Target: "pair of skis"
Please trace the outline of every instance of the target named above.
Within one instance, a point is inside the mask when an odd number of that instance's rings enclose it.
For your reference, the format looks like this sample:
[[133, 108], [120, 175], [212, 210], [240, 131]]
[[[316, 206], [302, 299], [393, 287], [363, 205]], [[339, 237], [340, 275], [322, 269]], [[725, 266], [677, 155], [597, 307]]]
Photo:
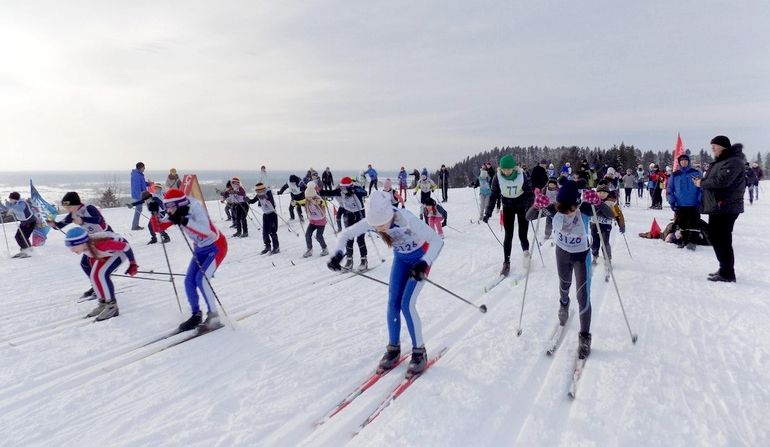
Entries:
[[[357, 428], [353, 435], [354, 437], [379, 416], [389, 405], [401, 395], [420, 377], [446, 353], [449, 347], [443, 347], [438, 354], [428, 359], [425, 369], [422, 372], [406, 377], [397, 384], [380, 403], [377, 407]], [[381, 372], [375, 371], [336, 405], [324, 414], [325, 415], [315, 422], [316, 427], [323, 425], [351, 404], [357, 398], [362, 395], [366, 391], [374, 386], [379, 380], [406, 360], [410, 356], [410, 352], [401, 356], [395, 366], [391, 369]]]
[[[570, 399], [575, 399], [577, 390], [578, 383], [581, 377], [587, 358], [580, 358], [577, 352], [574, 364], [570, 383], [567, 394]], [[548, 343], [546, 351], [547, 356], [553, 356], [563, 341], [566, 330], [567, 323], [563, 325], [558, 324], [554, 330]]]

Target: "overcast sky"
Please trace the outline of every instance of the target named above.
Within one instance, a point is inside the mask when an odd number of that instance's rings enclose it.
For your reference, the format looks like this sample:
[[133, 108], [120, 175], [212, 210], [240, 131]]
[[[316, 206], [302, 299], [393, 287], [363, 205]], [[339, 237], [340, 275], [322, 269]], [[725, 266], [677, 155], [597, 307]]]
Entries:
[[711, 137], [720, 133], [745, 144], [747, 151], [770, 151], [770, 1], [476, 1], [145, 1], [22, 1], [0, 3], [0, 170], [129, 169], [140, 159], [152, 170], [173, 166], [197, 169], [259, 168], [285, 169], [324, 166], [359, 168], [371, 163], [384, 169], [450, 164], [479, 151], [503, 145], [571, 145], [607, 147], [624, 141], [646, 150], [673, 148], [678, 131], [689, 149], [706, 148]]

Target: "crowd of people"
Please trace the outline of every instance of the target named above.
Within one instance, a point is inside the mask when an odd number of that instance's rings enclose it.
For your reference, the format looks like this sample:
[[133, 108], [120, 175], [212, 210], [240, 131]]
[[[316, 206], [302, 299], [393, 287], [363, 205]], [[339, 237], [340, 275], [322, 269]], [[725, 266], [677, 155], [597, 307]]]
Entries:
[[[694, 249], [702, 232], [701, 213], [710, 215], [705, 233], [716, 254], [720, 269], [706, 277], [709, 281], [736, 282], [731, 234], [738, 216], [744, 211], [743, 196], [748, 187], [750, 204], [759, 197], [762, 169], [746, 164], [741, 146], [720, 135], [710, 140], [714, 161], [704, 173], [694, 167], [688, 154], [679, 155], [673, 168], [660, 169], [659, 165], [597, 168], [583, 159], [574, 171], [569, 162], [557, 169], [545, 159], [527, 171], [510, 154], [502, 157], [495, 168], [491, 161], [483, 164], [471, 186], [477, 190], [478, 224], [487, 223], [497, 208], [503, 229], [501, 278], [509, 277], [515, 225], [526, 269], [531, 254], [528, 234], [532, 222], [545, 220], [545, 238], [555, 244], [559, 294], [558, 320], [564, 326], [569, 316], [570, 290], [574, 280], [580, 321], [579, 352], [583, 359], [590, 353], [591, 337], [590, 279], [592, 268], [602, 256], [608, 271], [611, 267], [610, 237], [614, 227], [625, 234], [624, 208], [648, 192], [650, 208], [661, 209], [664, 194], [673, 212], [677, 245]], [[321, 174], [310, 168], [303, 177], [292, 174], [283, 182], [269, 179], [265, 166], [261, 167], [252, 197], [236, 175], [229, 179], [220, 197], [233, 229], [232, 239], [249, 237], [249, 220], [261, 228], [263, 239], [262, 256], [280, 253], [278, 226], [283, 214], [280, 196], [288, 191], [289, 222], [298, 220], [305, 237], [304, 259], [314, 256], [314, 239], [320, 248], [320, 256], [329, 256], [328, 267], [334, 271], [364, 272], [369, 269], [366, 235], [377, 235], [393, 252], [388, 301], [388, 345], [379, 366], [383, 372], [393, 367], [401, 352], [399, 336], [402, 313], [409, 330], [413, 353], [407, 374], [418, 374], [425, 367], [426, 351], [415, 304], [423, 283], [443, 247], [448, 214], [442, 204], [448, 201], [449, 171], [443, 164], [435, 182], [424, 168], [411, 186], [404, 166], [395, 179], [380, 180], [377, 172], [370, 164], [359, 178], [343, 177], [336, 183], [328, 166]], [[133, 215], [130, 230], [144, 230], [139, 224], [145, 205], [149, 215], [150, 244], [171, 242], [166, 230], [173, 225], [179, 226], [192, 254], [185, 277], [185, 288], [191, 315], [177, 330], [212, 330], [222, 326], [211, 280], [228, 253], [228, 239], [210, 219], [203, 203], [185, 193], [176, 170], [171, 168], [165, 183], [151, 182], [144, 177], [145, 166], [140, 161], [130, 175]], [[97, 306], [87, 314], [99, 321], [120, 315], [110, 274], [126, 262], [129, 277], [138, 274], [138, 262], [127, 240], [112, 230], [97, 207], [84, 204], [77, 192], [67, 192], [60, 202], [67, 215], [46, 224], [65, 232], [65, 245], [81, 256], [80, 265], [91, 286], [84, 296], [97, 298]], [[14, 191], [0, 210], [11, 212], [19, 223], [16, 239], [22, 251], [30, 249], [29, 235], [41, 217]], [[419, 211], [415, 214], [405, 209], [409, 188], [415, 197], [419, 194]], [[336, 235], [336, 245], [331, 250], [323, 235], [329, 223]], [[354, 248], [357, 244], [359, 265], [354, 271]], [[206, 305], [206, 319], [198, 302], [201, 295]], [[436, 190], [441, 189], [441, 198], [433, 197]], [[261, 221], [251, 205], [256, 205]]]

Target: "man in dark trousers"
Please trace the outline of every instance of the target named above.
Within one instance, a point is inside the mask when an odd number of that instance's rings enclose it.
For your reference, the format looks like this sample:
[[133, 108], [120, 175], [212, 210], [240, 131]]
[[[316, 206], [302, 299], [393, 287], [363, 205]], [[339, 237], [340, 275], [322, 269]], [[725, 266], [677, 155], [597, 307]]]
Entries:
[[548, 175], [546, 169], [547, 163], [545, 159], [540, 160], [539, 164], [532, 169], [531, 174], [531, 182], [533, 189], [536, 188], [542, 189], [541, 190], [547, 186], [548, 179]]
[[448, 198], [449, 176], [449, 172], [446, 166], [442, 164], [438, 174], [438, 178], [439, 182], [442, 192], [442, 203], [447, 202]]
[[732, 234], [735, 222], [739, 214], [744, 211], [744, 196], [746, 185], [744, 168], [745, 160], [741, 144], [731, 145], [729, 138], [720, 134], [711, 140], [711, 149], [715, 159], [702, 179], [696, 177], [693, 181], [696, 186], [702, 189], [702, 212], [709, 215], [708, 230], [708, 237], [713, 247], [720, 266], [719, 270], [709, 275], [707, 280], [719, 282], [736, 282], [734, 267], [734, 253], [732, 245]]

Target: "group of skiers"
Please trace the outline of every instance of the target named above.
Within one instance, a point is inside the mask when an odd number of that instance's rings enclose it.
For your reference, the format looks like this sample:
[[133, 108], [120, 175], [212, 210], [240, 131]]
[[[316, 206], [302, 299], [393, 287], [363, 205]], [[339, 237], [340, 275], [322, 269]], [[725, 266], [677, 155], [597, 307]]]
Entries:
[[[336, 185], [328, 185], [331, 174], [328, 167], [322, 176], [310, 169], [304, 179], [292, 174], [276, 194], [290, 191], [289, 219], [305, 224], [306, 258], [313, 256], [313, 235], [321, 248], [320, 256], [332, 255], [327, 264], [331, 270], [354, 271], [354, 245], [358, 245], [360, 263], [356, 272], [368, 270], [366, 234], [374, 234], [393, 250], [387, 316], [389, 340], [377, 369], [382, 373], [394, 367], [401, 355], [400, 330], [402, 314], [412, 343], [408, 377], [424, 371], [427, 355], [416, 302], [424, 281], [442, 249], [447, 212], [431, 195], [437, 187], [424, 168], [412, 194], [421, 194], [419, 217], [405, 209], [407, 177], [403, 167], [398, 175], [398, 190], [388, 178], [379, 191], [376, 171], [368, 166], [369, 186], [344, 176]], [[569, 318], [570, 290], [574, 281], [580, 322], [578, 354], [581, 359], [589, 355], [591, 346], [591, 270], [603, 254], [608, 272], [611, 268], [610, 238], [613, 224], [624, 234], [625, 222], [618, 196], [621, 185], [625, 190], [628, 207], [630, 192], [638, 180], [631, 168], [622, 177], [611, 167], [592, 189], [586, 180], [572, 176], [568, 162], [557, 177], [544, 159], [529, 173], [509, 154], [500, 158], [497, 169], [485, 162], [472, 186], [478, 189], [478, 223], [487, 223], [498, 207], [504, 232], [501, 280], [510, 275], [513, 229], [518, 221], [518, 236], [526, 266], [531, 255], [528, 234], [531, 223], [545, 218], [545, 238], [555, 245], [559, 295], [558, 320], [563, 327]], [[179, 181], [164, 185], [143, 181], [143, 163], [136, 167], [137, 188], [153, 186], [153, 193], [145, 188], [131, 205], [140, 214], [144, 204], [150, 213], [151, 243], [157, 242], [155, 233], [160, 233], [163, 245], [171, 240], [166, 232], [171, 225], [178, 225], [193, 254], [184, 279], [191, 315], [177, 330], [212, 330], [222, 326], [211, 281], [228, 252], [227, 240], [210, 219], [202, 203], [181, 191]], [[732, 229], [738, 214], [743, 211], [743, 192], [748, 184], [740, 145], [731, 145], [728, 138], [720, 135], [711, 141], [716, 160], [705, 177], [691, 167], [688, 155], [678, 157], [678, 169], [667, 178], [667, 196], [678, 224], [686, 230], [700, 221], [700, 210], [711, 215], [708, 230], [721, 268], [707, 278], [712, 281], [735, 281], [731, 240]], [[67, 213], [62, 220], [46, 222], [54, 228], [65, 229], [65, 245], [81, 256], [80, 266], [92, 285], [83, 296], [93, 296], [99, 301], [87, 315], [99, 321], [120, 315], [110, 275], [126, 262], [130, 277], [141, 272], [128, 240], [115, 233], [95, 206], [84, 204], [76, 192], [68, 192], [60, 201]], [[236, 238], [247, 237], [250, 204], [257, 204], [262, 214], [263, 255], [280, 253], [277, 229], [280, 216], [266, 176], [254, 186], [255, 196], [250, 198], [238, 177], [231, 178], [221, 198], [229, 204]], [[17, 193], [12, 193], [1, 211], [11, 210], [21, 224], [16, 240], [29, 245], [29, 225], [35, 226], [35, 215]], [[337, 245], [330, 251], [324, 238], [325, 226], [336, 221]], [[682, 232], [682, 247], [691, 244], [688, 231]], [[207, 307], [205, 320], [198, 300], [201, 295]], [[142, 229], [135, 220], [131, 229]]]

